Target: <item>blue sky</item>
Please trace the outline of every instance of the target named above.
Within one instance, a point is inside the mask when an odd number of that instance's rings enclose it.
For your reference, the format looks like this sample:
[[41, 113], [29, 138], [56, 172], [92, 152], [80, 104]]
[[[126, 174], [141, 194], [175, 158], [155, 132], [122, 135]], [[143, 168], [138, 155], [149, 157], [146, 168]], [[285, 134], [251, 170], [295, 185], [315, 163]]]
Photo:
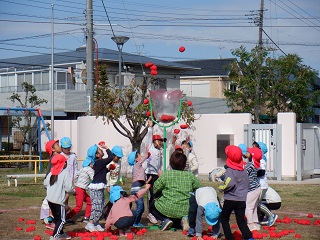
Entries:
[[[171, 61], [182, 60], [222, 58], [232, 57], [231, 50], [243, 45], [250, 49], [258, 43], [258, 28], [254, 22], [260, 7], [260, 0], [228, 0], [224, 1], [212, 0], [183, 1], [179, 0], [146, 1], [138, 0], [125, 1], [121, 0], [93, 0], [95, 38], [98, 42], [99, 47], [108, 48], [116, 50], [116, 45], [111, 39], [112, 34], [129, 36], [130, 40], [124, 45], [123, 51]], [[284, 54], [271, 42], [273, 41], [286, 54], [295, 53], [302, 57], [305, 64], [319, 71], [320, 67], [320, 0], [264, 0], [264, 32], [263, 37], [264, 43], [276, 49], [270, 54], [276, 57]], [[40, 54], [45, 53], [51, 53], [51, 8], [52, 0], [0, 0], [0, 59], [7, 58]], [[85, 0], [54, 0], [55, 32], [55, 52], [71, 51], [85, 44]], [[181, 45], [187, 49], [182, 54], [178, 50]], [[108, 16], [112, 27], [109, 26]]]

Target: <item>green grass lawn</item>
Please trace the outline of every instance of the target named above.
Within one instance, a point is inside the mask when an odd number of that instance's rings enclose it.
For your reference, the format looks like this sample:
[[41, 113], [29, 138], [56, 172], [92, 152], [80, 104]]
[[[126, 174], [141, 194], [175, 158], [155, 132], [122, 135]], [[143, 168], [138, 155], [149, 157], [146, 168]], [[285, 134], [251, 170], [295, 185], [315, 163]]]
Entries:
[[[0, 168], [0, 235], [1, 239], [21, 239], [25, 240], [34, 239], [34, 236], [39, 236], [43, 239], [49, 239], [49, 235], [45, 233], [46, 229], [44, 224], [39, 218], [41, 202], [45, 196], [45, 190], [42, 184], [42, 179], [39, 178], [36, 184], [33, 179], [18, 179], [18, 187], [14, 187], [14, 183], [8, 188], [6, 174], [23, 173], [33, 173], [33, 170], [19, 169], [8, 169]], [[282, 208], [274, 212], [278, 214], [280, 220], [286, 217], [292, 218], [292, 223], [287, 224], [279, 222], [275, 224], [275, 232], [279, 233], [284, 230], [290, 230], [294, 232], [280, 238], [283, 239], [295, 239], [296, 234], [300, 234], [302, 239], [320, 239], [320, 225], [316, 226], [312, 224], [317, 220], [320, 220], [320, 184], [311, 185], [297, 184], [272, 184], [271, 186], [278, 192], [282, 199]], [[182, 230], [171, 231], [149, 230], [141, 236], [135, 235], [135, 239], [165, 240], [180, 239], [192, 239], [182, 234]], [[85, 232], [84, 228], [85, 224], [80, 221], [84, 211], [82, 211], [74, 225], [65, 226], [65, 232]], [[294, 219], [305, 219], [310, 220], [311, 225], [303, 225], [294, 222]], [[203, 181], [203, 186], [212, 186], [217, 189], [218, 183]], [[131, 179], [125, 179], [124, 189], [129, 191], [131, 184]], [[144, 213], [142, 223], [146, 225], [150, 225]], [[74, 198], [70, 197], [69, 203], [72, 208], [75, 204]], [[29, 225], [25, 223], [28, 220], [36, 220], [36, 224]], [[36, 230], [29, 232], [26, 231], [29, 226], [34, 226]], [[235, 219], [233, 215], [231, 217], [231, 225], [235, 223]], [[268, 230], [262, 229], [259, 233], [268, 233]], [[306, 218], [311, 213], [313, 214], [313, 218]], [[275, 239], [269, 236], [262, 239]], [[19, 218], [24, 218], [23, 222], [18, 221]], [[90, 236], [91, 239], [103, 239]], [[73, 238], [77, 240], [83, 239], [80, 237]], [[15, 228], [23, 228], [19, 232]], [[100, 223], [104, 226], [104, 220]], [[108, 193], [105, 197], [108, 198]], [[110, 239], [106, 237], [104, 239]]]

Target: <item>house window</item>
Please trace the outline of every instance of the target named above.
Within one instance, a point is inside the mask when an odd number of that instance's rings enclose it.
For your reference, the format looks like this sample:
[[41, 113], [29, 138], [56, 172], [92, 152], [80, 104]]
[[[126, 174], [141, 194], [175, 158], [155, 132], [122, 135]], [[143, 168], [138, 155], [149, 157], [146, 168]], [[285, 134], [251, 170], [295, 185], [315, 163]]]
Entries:
[[167, 79], [163, 78], [156, 78], [158, 79], [154, 79], [153, 83], [154, 85], [154, 89], [162, 89], [166, 90], [167, 88]]
[[235, 92], [237, 91], [237, 85], [235, 83], [231, 83], [229, 89], [230, 91]]
[[[121, 73], [121, 85], [123, 86], [127, 86], [131, 84], [133, 79], [135, 78], [135, 74], [129, 73]], [[115, 80], [115, 84], [118, 85], [119, 85], [118, 83], [119, 75], [116, 75]]]
[[67, 76], [66, 72], [57, 72], [57, 85], [56, 89], [66, 89]]
[[42, 90], [42, 85], [41, 76], [41, 72], [35, 72], [34, 75], [34, 85], [37, 91], [38, 90]]

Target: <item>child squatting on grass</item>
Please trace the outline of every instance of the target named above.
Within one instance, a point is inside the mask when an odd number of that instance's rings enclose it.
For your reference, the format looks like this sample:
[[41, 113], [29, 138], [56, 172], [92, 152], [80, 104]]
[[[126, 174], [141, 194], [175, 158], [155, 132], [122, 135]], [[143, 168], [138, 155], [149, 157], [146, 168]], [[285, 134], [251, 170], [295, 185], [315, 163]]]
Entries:
[[120, 237], [125, 236], [131, 232], [130, 228], [133, 224], [136, 216], [136, 213], [130, 209], [130, 203], [134, 202], [143, 197], [143, 196], [149, 189], [151, 185], [147, 183], [145, 188], [140, 190], [134, 194], [128, 196], [124, 190], [119, 186], [113, 186], [110, 191], [110, 201], [113, 205], [107, 218], [105, 226], [106, 230], [108, 230], [112, 224], [119, 229]]
[[46, 198], [53, 215], [54, 219], [55, 227], [52, 235], [49, 240], [64, 239], [71, 239], [71, 237], [64, 233], [63, 228], [65, 222], [65, 202], [67, 193], [74, 194], [75, 192], [73, 188], [71, 179], [70, 179], [68, 171], [66, 169], [67, 165], [66, 163], [67, 159], [61, 154], [56, 154], [51, 160], [52, 166], [50, 172], [47, 176], [44, 181], [44, 185], [47, 190], [47, 194]]

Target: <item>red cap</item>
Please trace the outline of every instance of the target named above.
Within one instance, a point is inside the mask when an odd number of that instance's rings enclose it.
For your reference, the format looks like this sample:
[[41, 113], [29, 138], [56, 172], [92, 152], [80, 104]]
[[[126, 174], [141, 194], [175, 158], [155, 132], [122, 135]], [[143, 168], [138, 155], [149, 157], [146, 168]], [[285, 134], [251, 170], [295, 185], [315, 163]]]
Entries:
[[231, 168], [237, 170], [243, 171], [244, 169], [245, 163], [243, 160], [242, 156], [242, 152], [240, 148], [234, 145], [230, 145], [225, 148], [225, 152], [227, 155], [226, 165]]
[[255, 168], [260, 168], [260, 161], [262, 158], [262, 153], [261, 149], [260, 149], [256, 147], [251, 147], [253, 148], [248, 148], [247, 151], [251, 154], [252, 158]]
[[176, 151], [177, 149], [181, 149], [182, 151], [182, 147], [178, 145], [176, 145], [175, 147]]
[[155, 134], [157, 135], [153, 135], [153, 140], [159, 140], [163, 141], [163, 138], [159, 135]]
[[59, 140], [50, 140], [46, 143], [45, 148], [47, 153], [48, 151], [49, 155], [50, 157], [52, 155], [52, 151], [53, 145], [57, 142], [59, 142]]
[[62, 170], [64, 166], [66, 161], [67, 161], [67, 157], [66, 159], [62, 154], [56, 154], [51, 160], [52, 166], [51, 171], [52, 175], [58, 175]]

